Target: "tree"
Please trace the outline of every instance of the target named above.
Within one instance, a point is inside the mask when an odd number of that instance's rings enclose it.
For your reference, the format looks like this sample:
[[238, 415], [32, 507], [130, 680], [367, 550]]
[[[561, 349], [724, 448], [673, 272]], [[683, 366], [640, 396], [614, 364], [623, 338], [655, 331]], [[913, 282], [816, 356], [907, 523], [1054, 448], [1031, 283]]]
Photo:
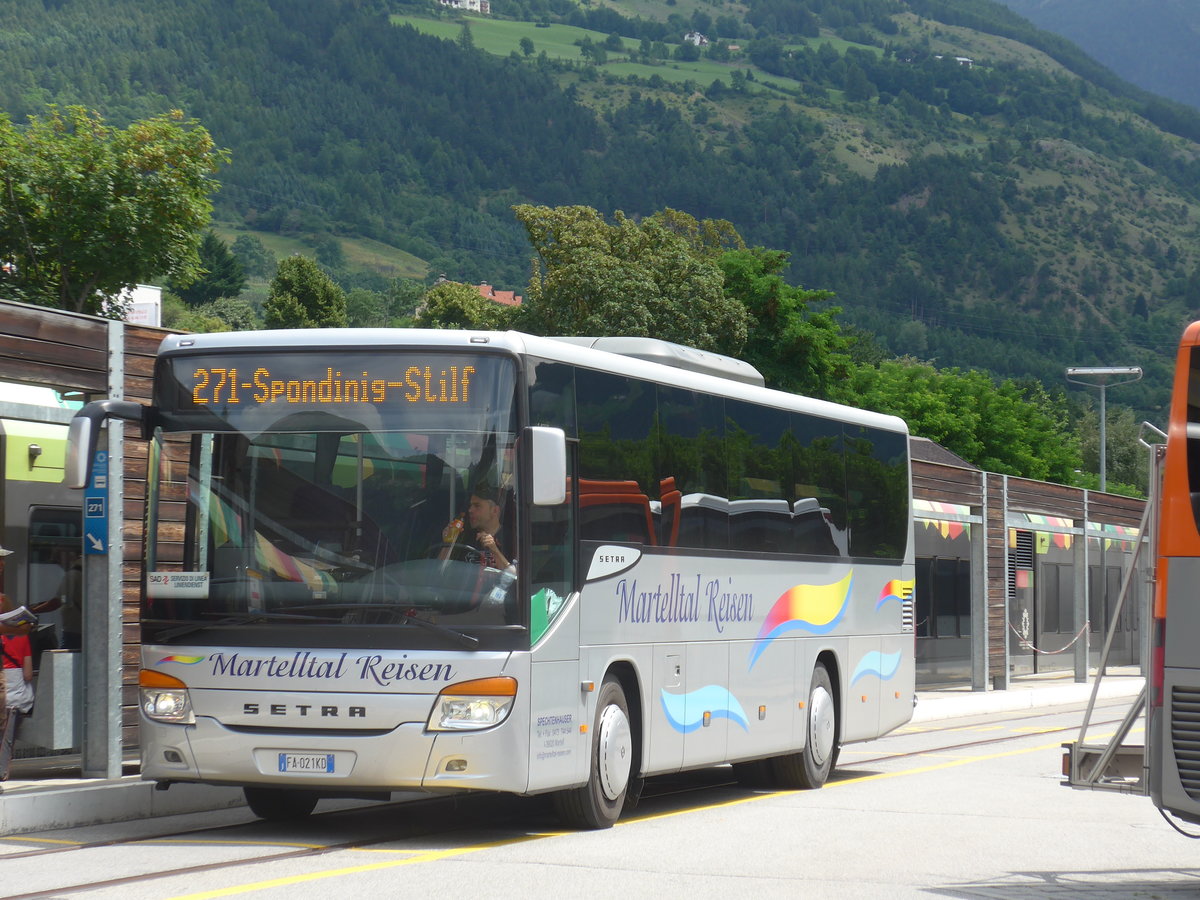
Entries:
[[236, 298], [245, 289], [247, 281], [242, 264], [225, 243], [211, 230], [204, 235], [199, 248], [201, 274], [190, 283], [181, 285], [171, 282], [169, 287], [192, 307], [213, 302], [222, 298]]
[[221, 298], [211, 303], [191, 307], [174, 294], [165, 293], [163, 299], [162, 322], [164, 327], [191, 332], [219, 332], [256, 330], [260, 325], [252, 307], [247, 301], [234, 298]]
[[611, 225], [594, 208], [578, 206], [551, 208], [522, 205], [513, 208], [537, 253], [523, 313], [523, 326], [546, 334], [563, 335], [598, 334], [659, 337], [703, 349], [738, 354], [745, 342], [750, 318], [744, 306], [726, 295], [716, 257], [721, 247], [741, 243], [730, 223], [708, 220], [701, 222], [684, 213], [667, 209], [638, 223], [617, 212]]
[[1067, 426], [1065, 410], [1039, 387], [1032, 388], [1007, 380], [997, 384], [981, 371], [939, 370], [928, 364], [909, 359], [887, 361], [877, 367], [863, 366], [853, 370], [849, 389], [858, 406], [902, 416], [914, 434], [936, 441], [986, 471], [1071, 484], [1080, 465], [1079, 449]]
[[264, 325], [269, 328], [312, 328], [345, 327], [348, 323], [345, 293], [320, 268], [314, 260], [295, 254], [279, 262], [277, 273], [270, 283], [269, 294], [263, 309]]
[[523, 55], [528, 58], [533, 55], [535, 51], [535, 45], [531, 38], [527, 36], [522, 36], [519, 42], [519, 46]]
[[31, 116], [26, 127], [18, 129], [4, 113], [0, 118], [0, 258], [16, 263], [15, 295], [28, 302], [87, 313], [115, 312], [112, 299], [135, 284], [165, 275], [181, 285], [200, 275], [199, 244], [212, 212], [210, 196], [219, 184], [211, 177], [228, 158], [202, 126], [177, 111], [135, 122], [122, 131], [105, 125], [100, 115], [77, 106], [60, 109], [52, 105], [44, 116]]
[[268, 278], [273, 275], [276, 262], [275, 258], [257, 236], [246, 234], [240, 234], [235, 240], [232, 246], [232, 252], [242, 264], [244, 272], [249, 276], [260, 278]]
[[346, 258], [341, 242], [331, 235], [327, 234], [319, 237], [315, 242], [315, 253], [317, 261], [328, 269], [336, 270], [346, 267]]
[[840, 310], [834, 307], [819, 312], [812, 309], [812, 305], [829, 301], [833, 295], [826, 291], [809, 291], [787, 284], [782, 277], [790, 256], [786, 252], [757, 248], [734, 250], [724, 253], [717, 262], [724, 275], [724, 293], [744, 304], [754, 322], [743, 356], [761, 371], [768, 383], [781, 389], [831, 399], [841, 393], [850, 368], [849, 341], [843, 334], [835, 318]]
[[[1139, 442], [1140, 424], [1132, 409], [1119, 405], [1106, 405], [1106, 488], [1108, 492], [1145, 496], [1149, 480], [1147, 454]], [[1080, 479], [1086, 487], [1099, 489], [1099, 418], [1098, 405], [1089, 405], [1076, 424], [1075, 432], [1081, 450], [1085, 472], [1096, 474]]]
[[465, 52], [470, 52], [474, 51], [475, 47], [473, 35], [469, 23], [464, 21], [460, 29], [456, 42], [459, 48]]
[[346, 298], [347, 316], [349, 324], [353, 327], [386, 327], [388, 323], [387, 299], [385, 295], [378, 292], [362, 288], [357, 288], [350, 291]]
[[439, 328], [466, 328], [484, 330], [502, 330], [510, 328], [515, 315], [513, 308], [504, 306], [482, 296], [476, 288], [469, 285], [443, 280], [434, 285], [424, 296], [417, 310], [415, 324], [420, 327]]

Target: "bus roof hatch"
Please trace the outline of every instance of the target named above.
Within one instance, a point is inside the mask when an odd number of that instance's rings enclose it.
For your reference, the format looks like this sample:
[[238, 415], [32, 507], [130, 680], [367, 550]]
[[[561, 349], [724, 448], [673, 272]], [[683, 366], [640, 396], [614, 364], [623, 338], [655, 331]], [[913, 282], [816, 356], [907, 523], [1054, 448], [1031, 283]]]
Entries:
[[729, 356], [701, 350], [654, 338], [610, 336], [600, 337], [574, 336], [555, 336], [554, 340], [572, 343], [616, 354], [728, 379], [760, 387], [765, 386], [765, 378], [749, 363]]

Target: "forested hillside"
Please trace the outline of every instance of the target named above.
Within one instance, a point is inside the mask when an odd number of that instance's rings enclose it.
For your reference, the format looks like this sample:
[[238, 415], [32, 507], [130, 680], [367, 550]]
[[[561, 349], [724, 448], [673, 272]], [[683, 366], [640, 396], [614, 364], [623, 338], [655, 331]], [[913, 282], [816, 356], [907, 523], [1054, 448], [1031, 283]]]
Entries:
[[[233, 160], [219, 175], [218, 216], [231, 227], [312, 239], [355, 235], [397, 247], [424, 261], [430, 274], [523, 291], [528, 280], [530, 247], [510, 208], [516, 203], [576, 204], [638, 216], [669, 208], [731, 221], [749, 242], [790, 252], [792, 281], [835, 292], [846, 320], [876, 333], [887, 351], [1059, 384], [1064, 365], [1140, 364], [1150, 376], [1122, 397], [1150, 411], [1165, 398], [1165, 368], [1182, 320], [1200, 308], [1200, 115], [1126, 85], [1069, 44], [987, 0], [753, 0], [745, 5], [676, 1], [576, 5], [572, 0], [494, 0], [492, 17], [455, 20], [434, 3], [359, 0], [9, 0], [0, 6], [0, 108], [18, 122], [52, 104], [86, 104], [118, 124], [178, 107], [200, 120]], [[552, 31], [569, 25], [590, 35], [570, 55], [546, 52]], [[703, 49], [681, 41], [693, 28], [710, 38]], [[450, 40], [421, 32], [441, 16]]]

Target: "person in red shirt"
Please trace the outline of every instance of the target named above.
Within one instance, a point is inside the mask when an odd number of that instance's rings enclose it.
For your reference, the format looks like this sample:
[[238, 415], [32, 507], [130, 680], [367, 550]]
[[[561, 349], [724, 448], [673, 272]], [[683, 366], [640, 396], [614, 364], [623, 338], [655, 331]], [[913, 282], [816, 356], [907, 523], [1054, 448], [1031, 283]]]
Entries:
[[[11, 763], [16, 727], [21, 715], [29, 712], [33, 703], [32, 680], [33, 676], [31, 643], [28, 637], [30, 626], [0, 626], [0, 672], [4, 673], [0, 681], [0, 781], [7, 780]], [[0, 546], [0, 575], [2, 575], [4, 558], [13, 552]], [[0, 611], [8, 610], [9, 605], [7, 598], [0, 593]]]

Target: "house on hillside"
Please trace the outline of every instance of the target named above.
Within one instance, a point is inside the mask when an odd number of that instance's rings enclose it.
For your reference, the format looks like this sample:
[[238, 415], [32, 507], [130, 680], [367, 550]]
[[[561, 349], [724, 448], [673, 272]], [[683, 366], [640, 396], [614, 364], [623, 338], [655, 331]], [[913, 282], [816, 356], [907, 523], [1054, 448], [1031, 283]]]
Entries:
[[[957, 56], [952, 59], [959, 65], [968, 68], [973, 67], [974, 61], [972, 58], [961, 56]], [[940, 60], [944, 58], [942, 55], [935, 55], [934, 58]], [[901, 60], [904, 61], [912, 61], [910, 60]]]
[[514, 291], [497, 291], [490, 284], [483, 282], [476, 286], [481, 296], [494, 302], [507, 306], [516, 306], [522, 303], [522, 296], [516, 295]]
[[476, 12], [485, 15], [490, 15], [490, 0], [438, 0], [442, 5], [461, 10]]
[[709, 39], [703, 34], [696, 31], [692, 31], [685, 34], [683, 38], [683, 41], [699, 47], [706, 46], [709, 44]]

